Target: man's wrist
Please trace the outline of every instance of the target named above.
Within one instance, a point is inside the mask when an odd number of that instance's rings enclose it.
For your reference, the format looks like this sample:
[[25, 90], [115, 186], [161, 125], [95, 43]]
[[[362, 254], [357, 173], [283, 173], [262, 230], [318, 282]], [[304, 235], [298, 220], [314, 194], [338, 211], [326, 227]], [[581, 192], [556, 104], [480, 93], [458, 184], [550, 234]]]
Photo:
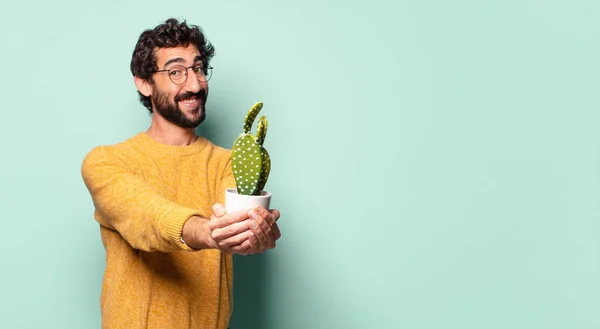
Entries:
[[208, 249], [213, 248], [211, 241], [211, 234], [210, 229], [208, 223], [208, 219], [198, 216], [191, 216], [185, 223], [183, 227], [181, 238], [182, 243], [186, 244], [186, 245], [195, 250]]

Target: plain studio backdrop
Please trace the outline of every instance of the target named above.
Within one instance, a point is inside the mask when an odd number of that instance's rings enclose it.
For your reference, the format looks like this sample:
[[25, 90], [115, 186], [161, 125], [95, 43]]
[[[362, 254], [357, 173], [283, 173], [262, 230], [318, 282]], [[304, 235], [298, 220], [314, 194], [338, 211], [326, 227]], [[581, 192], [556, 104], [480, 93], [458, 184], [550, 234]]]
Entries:
[[259, 100], [269, 121], [265, 145], [272, 157], [272, 172], [266, 188], [273, 193], [272, 207], [280, 209], [282, 237], [276, 249], [261, 255], [235, 258], [235, 306], [231, 329], [328, 329], [333, 328], [588, 329], [600, 327], [600, 124], [598, 81], [600, 74], [600, 2], [595, 0], [413, 1], [54, 1], [3, 2], [0, 12], [1, 111], [0, 214], [0, 328], [100, 328], [100, 291], [105, 258], [97, 224], [93, 219], [93, 205], [79, 173], [83, 157], [95, 146], [119, 142], [147, 128], [151, 117], [139, 101], [128, 66], [138, 34], [172, 16], [199, 25], [216, 48], [205, 123], [197, 131], [227, 149], [241, 130], [244, 113]]

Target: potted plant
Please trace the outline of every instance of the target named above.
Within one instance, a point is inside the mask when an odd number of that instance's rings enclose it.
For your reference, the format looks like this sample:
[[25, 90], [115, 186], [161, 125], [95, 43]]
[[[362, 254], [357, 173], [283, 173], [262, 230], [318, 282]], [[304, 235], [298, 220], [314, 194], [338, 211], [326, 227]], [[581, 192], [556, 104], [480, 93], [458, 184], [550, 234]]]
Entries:
[[231, 165], [236, 184], [236, 188], [228, 188], [225, 192], [225, 206], [228, 212], [251, 208], [255, 206], [260, 205], [266, 209], [270, 208], [271, 193], [264, 190], [271, 168], [271, 163], [269, 155], [267, 151], [263, 146], [266, 135], [268, 122], [265, 116], [261, 116], [258, 121], [257, 131], [256, 136], [251, 133], [251, 129], [256, 118], [263, 106], [263, 102], [258, 102], [249, 109], [244, 120], [243, 131], [235, 140], [233, 144], [232, 151]]

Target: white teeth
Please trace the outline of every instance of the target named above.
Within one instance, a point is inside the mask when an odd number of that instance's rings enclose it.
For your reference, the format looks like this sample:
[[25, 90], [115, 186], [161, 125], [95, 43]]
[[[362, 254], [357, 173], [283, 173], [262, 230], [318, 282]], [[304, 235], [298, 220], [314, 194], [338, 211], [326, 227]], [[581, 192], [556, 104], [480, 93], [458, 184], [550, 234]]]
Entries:
[[183, 103], [190, 104], [195, 102], [197, 100], [195, 99], [188, 99], [180, 101]]

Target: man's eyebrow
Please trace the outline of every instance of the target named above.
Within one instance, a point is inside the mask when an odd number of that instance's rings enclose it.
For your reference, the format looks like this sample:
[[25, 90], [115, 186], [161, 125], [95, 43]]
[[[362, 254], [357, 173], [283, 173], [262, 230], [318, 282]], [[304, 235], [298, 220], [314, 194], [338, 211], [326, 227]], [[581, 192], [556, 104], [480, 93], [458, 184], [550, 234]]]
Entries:
[[[164, 65], [163, 68], [166, 68], [169, 64], [176, 63], [185, 63], [185, 61], [183, 58], [179, 57], [168, 60]], [[202, 55], [197, 55], [194, 59], [194, 63], [198, 62], [202, 62]]]
[[163, 68], [166, 68], [169, 64], [176, 63], [183, 63], [186, 61], [183, 58], [179, 57], [168, 60], [164, 65]]

